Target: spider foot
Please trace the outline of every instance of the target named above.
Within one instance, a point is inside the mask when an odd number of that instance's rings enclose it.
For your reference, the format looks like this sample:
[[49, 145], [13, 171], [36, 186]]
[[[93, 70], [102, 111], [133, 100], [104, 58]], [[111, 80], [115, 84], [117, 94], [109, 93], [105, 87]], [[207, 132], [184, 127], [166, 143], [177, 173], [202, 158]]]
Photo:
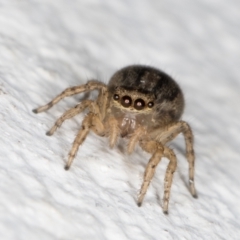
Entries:
[[168, 200], [166, 199], [164, 199], [163, 212], [163, 213], [167, 215], [168, 213]]
[[166, 215], [168, 215], [168, 210], [163, 210], [163, 213]]
[[56, 131], [57, 127], [54, 125], [50, 130], [46, 132], [47, 137], [48, 136], [52, 136], [55, 131]]
[[140, 208], [142, 205], [143, 199], [145, 195], [145, 193], [141, 192], [140, 193], [138, 197], [137, 204]]
[[49, 136], [53, 135], [53, 134], [50, 130], [46, 132], [46, 135]]
[[69, 170], [70, 166], [66, 165], [65, 166], [64, 168], [66, 171]]
[[193, 180], [189, 180], [190, 190], [191, 194], [194, 198], [198, 198], [198, 196], [194, 185], [194, 181]]

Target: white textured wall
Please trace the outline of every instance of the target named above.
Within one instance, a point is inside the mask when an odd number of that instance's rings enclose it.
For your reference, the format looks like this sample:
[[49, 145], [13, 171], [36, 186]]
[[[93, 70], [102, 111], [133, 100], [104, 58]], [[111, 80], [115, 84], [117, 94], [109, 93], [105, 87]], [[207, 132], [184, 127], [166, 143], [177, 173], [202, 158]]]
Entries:
[[[239, 136], [240, 124], [240, 76], [239, 72], [240, 60], [240, 2], [236, 0], [213, 0], [155, 1], [119, 0], [114, 1], [88, 0], [75, 1], [61, 0], [0, 0], [0, 180], [0, 240], [51, 239], [99, 239], [117, 240], [134, 239], [240, 239], [240, 176], [240, 140]], [[81, 148], [69, 172], [65, 172], [63, 168], [69, 150], [83, 115], [65, 123], [51, 138], [44, 135], [63, 111], [77, 103], [79, 96], [63, 101], [46, 113], [34, 115], [31, 110], [36, 107], [46, 103], [65, 88], [83, 83], [94, 76], [106, 83], [113, 72], [126, 65], [135, 63], [149, 64], [164, 70], [175, 77], [184, 90], [187, 104], [183, 118], [191, 124], [195, 133], [196, 165], [196, 182], [199, 198], [193, 200], [186, 186], [187, 178], [187, 164], [183, 154], [184, 148], [183, 138], [179, 137], [171, 146], [176, 151], [179, 162], [172, 189], [168, 217], [162, 213], [161, 200], [163, 193], [164, 170], [167, 163], [166, 158], [158, 168], [141, 208], [136, 205], [137, 194], [141, 185], [144, 168], [150, 156], [139, 149], [129, 157], [119, 148], [109, 149], [106, 139], [97, 137], [91, 134]]]

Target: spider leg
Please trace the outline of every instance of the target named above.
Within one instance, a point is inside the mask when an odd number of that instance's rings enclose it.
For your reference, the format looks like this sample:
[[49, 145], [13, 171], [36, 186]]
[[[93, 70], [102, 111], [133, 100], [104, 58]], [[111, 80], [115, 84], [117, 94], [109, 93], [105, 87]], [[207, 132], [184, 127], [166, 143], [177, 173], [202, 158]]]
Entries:
[[68, 170], [70, 167], [76, 154], [78, 150], [80, 145], [83, 143], [87, 136], [90, 130], [90, 129], [92, 122], [93, 113], [89, 113], [84, 119], [82, 123], [82, 126], [77, 135], [73, 143], [72, 148], [69, 153], [69, 155], [67, 163], [65, 167], [65, 170]]
[[187, 123], [182, 121], [182, 131], [185, 139], [186, 145], [186, 156], [188, 160], [189, 164], [189, 180], [190, 190], [193, 197], [197, 198], [197, 195], [194, 183], [194, 173], [195, 159], [195, 155], [193, 147], [193, 136], [192, 131], [190, 127]]
[[92, 102], [92, 100], [85, 100], [83, 101], [75, 106], [75, 107], [68, 110], [59, 118], [57, 120], [53, 126], [46, 134], [46, 135], [51, 136], [56, 130], [56, 129], [60, 127], [64, 121], [73, 117], [80, 113], [88, 107]]
[[171, 184], [172, 186], [173, 175], [175, 171], [177, 166], [177, 162], [176, 157], [173, 151], [174, 150], [169, 149], [168, 147], [164, 147], [164, 157], [167, 157], [170, 161], [167, 168], [164, 183], [164, 189], [163, 206], [163, 211], [166, 215], [168, 212], [168, 207], [170, 194]]
[[96, 134], [100, 136], [105, 136], [105, 127], [103, 123], [103, 119], [105, 115], [106, 109], [106, 104], [103, 103], [106, 102], [107, 98], [107, 94], [105, 90], [101, 89], [101, 90], [99, 93], [99, 95], [96, 101], [92, 101], [90, 105], [89, 106], [89, 110], [92, 114], [93, 113], [91, 121], [91, 130]]
[[110, 148], [113, 148], [115, 145], [118, 137], [120, 133], [120, 130], [118, 126], [118, 121], [116, 119], [112, 118], [110, 118], [107, 123], [108, 123], [107, 125], [109, 130], [108, 135], [109, 133], [109, 144]]
[[95, 134], [96, 134], [103, 137], [104, 135], [105, 137], [105, 128], [99, 117], [95, 114], [96, 115], [93, 115], [92, 119], [91, 130], [93, 130]]
[[99, 114], [98, 112], [98, 114], [100, 119], [103, 120], [105, 118], [106, 114], [107, 105], [108, 101], [108, 93], [107, 88], [101, 88], [99, 92], [98, 98], [97, 99], [96, 104], [98, 107]]
[[[104, 126], [99, 117], [100, 112], [99, 109], [98, 105], [94, 102], [90, 100], [86, 100], [81, 103], [85, 106], [81, 106], [78, 108], [79, 112], [83, 111], [86, 107], [89, 107], [90, 113], [89, 112], [82, 122], [82, 126], [77, 135], [73, 143], [72, 148], [69, 153], [69, 155], [67, 163], [65, 167], [67, 171], [70, 167], [75, 157], [80, 145], [83, 143], [87, 136], [90, 130], [93, 130], [96, 134], [100, 136], [104, 136], [105, 134], [105, 130]], [[79, 105], [75, 106], [78, 107], [78, 106]]]
[[197, 195], [194, 183], [194, 174], [195, 156], [193, 146], [193, 141], [194, 143], [192, 131], [190, 127], [187, 123], [183, 121], [180, 121], [175, 124], [171, 126], [165, 131], [164, 132], [159, 134], [159, 135], [156, 139], [162, 143], [164, 145], [168, 142], [174, 139], [179, 133], [183, 133], [186, 145], [186, 155], [189, 165], [189, 179], [190, 191], [193, 197], [197, 198]]
[[149, 185], [154, 175], [156, 167], [161, 160], [162, 157], [167, 157], [170, 161], [167, 168], [164, 183], [164, 188], [163, 207], [163, 211], [166, 215], [168, 212], [168, 206], [170, 194], [170, 191], [172, 183], [173, 175], [175, 171], [177, 164], [176, 157], [173, 151], [167, 147], [164, 147], [159, 143], [155, 141], [140, 141], [140, 146], [146, 151], [153, 154], [149, 161], [145, 170], [144, 176], [144, 180], [141, 187], [140, 193], [138, 199], [138, 206], [141, 206], [144, 197], [147, 191]]
[[141, 189], [139, 194], [137, 204], [138, 202], [138, 206], [141, 206], [143, 199], [146, 193], [150, 183], [154, 175], [156, 167], [160, 161], [162, 157], [163, 153], [163, 149], [162, 145], [154, 141], [145, 142], [144, 140], [144, 142], [140, 142], [140, 146], [146, 151], [153, 154], [148, 163], [145, 170], [143, 183], [142, 184]]
[[132, 135], [128, 143], [128, 147], [127, 148], [128, 154], [131, 154], [133, 151], [137, 143], [140, 139], [142, 136], [146, 134], [146, 132], [144, 128], [139, 127]]
[[38, 108], [34, 109], [33, 112], [36, 113], [42, 112], [47, 110], [57, 103], [62, 99], [66, 97], [70, 96], [84, 92], [88, 92], [93, 90], [98, 89], [106, 88], [106, 85], [98, 81], [94, 80], [91, 80], [86, 83], [86, 84], [78, 86], [68, 88], [58, 95], [51, 101], [47, 104]]

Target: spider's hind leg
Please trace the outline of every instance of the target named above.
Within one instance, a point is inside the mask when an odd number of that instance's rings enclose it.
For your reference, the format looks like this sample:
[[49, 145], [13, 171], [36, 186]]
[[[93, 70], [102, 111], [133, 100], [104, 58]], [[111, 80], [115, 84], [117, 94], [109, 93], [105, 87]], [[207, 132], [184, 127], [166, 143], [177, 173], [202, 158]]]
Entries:
[[184, 136], [186, 147], [186, 157], [188, 161], [189, 165], [189, 183], [191, 195], [196, 198], [197, 198], [197, 193], [195, 188], [194, 179], [195, 158], [195, 155], [193, 147], [193, 141], [194, 143], [193, 134], [191, 128], [187, 122], [183, 121], [179, 121], [170, 127], [158, 137], [158, 141], [165, 145], [166, 143], [171, 141], [181, 132]]
[[159, 143], [155, 141], [142, 141], [141, 143], [140, 141], [140, 146], [146, 151], [153, 154], [149, 161], [145, 170], [144, 176], [144, 180], [142, 184], [138, 200], [138, 206], [141, 206], [142, 202], [147, 190], [150, 183], [154, 175], [157, 166], [161, 160], [162, 157], [167, 157], [170, 161], [167, 168], [165, 177], [164, 182], [164, 188], [163, 207], [163, 211], [166, 215], [168, 212], [168, 207], [170, 194], [171, 184], [172, 186], [173, 175], [176, 169], [177, 164], [176, 157], [173, 151], [167, 147], [165, 145], [164, 147]]

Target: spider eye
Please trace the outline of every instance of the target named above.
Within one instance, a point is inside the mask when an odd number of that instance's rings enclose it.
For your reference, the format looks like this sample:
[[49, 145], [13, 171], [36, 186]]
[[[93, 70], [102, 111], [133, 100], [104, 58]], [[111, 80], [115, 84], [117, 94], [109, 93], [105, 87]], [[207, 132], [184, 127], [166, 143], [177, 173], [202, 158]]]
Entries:
[[114, 100], [119, 100], [119, 95], [118, 94], [114, 94], [113, 97]]
[[132, 101], [131, 97], [127, 96], [123, 96], [121, 100], [121, 102], [122, 106], [126, 108], [130, 106], [131, 106], [132, 102]]
[[145, 106], [145, 103], [143, 99], [136, 99], [134, 103], [134, 108], [138, 110], [142, 110]]
[[151, 108], [155, 105], [154, 104], [153, 102], [149, 102], [148, 105], [149, 108]]

